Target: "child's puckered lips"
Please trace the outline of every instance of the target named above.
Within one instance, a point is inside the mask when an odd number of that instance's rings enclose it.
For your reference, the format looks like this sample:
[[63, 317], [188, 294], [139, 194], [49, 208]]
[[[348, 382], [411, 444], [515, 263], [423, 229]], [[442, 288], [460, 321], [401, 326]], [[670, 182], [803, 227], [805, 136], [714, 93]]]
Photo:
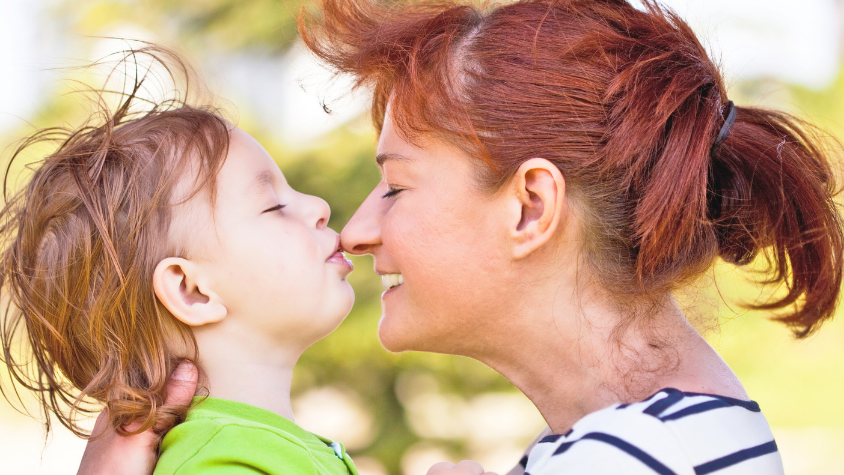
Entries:
[[352, 262], [346, 257], [341, 248], [338, 235], [337, 245], [336, 243], [335, 251], [330, 255], [326, 261], [327, 263], [336, 264], [340, 266], [348, 269], [348, 274], [354, 270], [354, 266]]
[[348, 269], [348, 273], [354, 270], [353, 264], [345, 255], [342, 251], [337, 251], [328, 258], [326, 262], [339, 265]]

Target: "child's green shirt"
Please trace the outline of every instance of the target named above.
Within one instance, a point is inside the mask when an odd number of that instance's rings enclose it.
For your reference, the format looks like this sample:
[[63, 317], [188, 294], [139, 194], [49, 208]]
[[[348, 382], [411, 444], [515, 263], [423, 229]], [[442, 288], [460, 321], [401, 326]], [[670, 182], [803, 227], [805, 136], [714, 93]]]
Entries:
[[170, 475], [205, 474], [212, 475], [253, 474], [257, 473], [295, 475], [357, 475], [357, 471], [342, 445], [308, 432], [288, 419], [269, 411], [246, 404], [210, 397], [193, 399], [193, 406], [184, 423], [176, 426], [164, 437], [161, 447], [161, 454], [153, 475]]

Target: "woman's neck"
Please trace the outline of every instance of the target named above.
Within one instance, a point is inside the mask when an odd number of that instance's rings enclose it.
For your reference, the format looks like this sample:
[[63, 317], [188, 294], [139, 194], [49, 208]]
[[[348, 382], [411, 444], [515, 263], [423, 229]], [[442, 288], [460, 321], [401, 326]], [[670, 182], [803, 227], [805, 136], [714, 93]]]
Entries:
[[290, 392], [293, 369], [303, 350], [286, 348], [282, 345], [262, 338], [256, 335], [249, 335], [243, 338], [229, 329], [200, 327], [194, 330], [199, 351], [199, 365], [206, 377], [205, 383], [210, 396], [248, 404], [271, 411], [291, 420], [294, 419], [291, 405]]
[[469, 355], [487, 364], [513, 382], [535, 405], [555, 433], [564, 433], [583, 416], [616, 403], [636, 402], [663, 388], [672, 387], [685, 391], [719, 394], [744, 399], [748, 398], [738, 380], [723, 360], [687, 322], [673, 299], [668, 297], [619, 333], [617, 324], [625, 318], [607, 298], [591, 298], [572, 292], [571, 298], [564, 298], [558, 291], [544, 294], [555, 297], [544, 302], [536, 298], [522, 307], [516, 325], [508, 327], [506, 332], [488, 339], [492, 344], [478, 353]]

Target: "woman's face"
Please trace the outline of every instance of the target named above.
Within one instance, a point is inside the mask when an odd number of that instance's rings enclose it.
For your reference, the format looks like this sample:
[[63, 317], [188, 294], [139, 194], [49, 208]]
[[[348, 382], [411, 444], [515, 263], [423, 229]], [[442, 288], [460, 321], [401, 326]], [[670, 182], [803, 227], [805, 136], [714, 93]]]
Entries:
[[461, 151], [442, 142], [427, 139], [414, 146], [398, 134], [387, 114], [376, 153], [383, 179], [363, 203], [343, 231], [341, 237], [343, 249], [354, 254], [373, 254], [375, 270], [382, 278], [385, 288], [382, 298], [383, 313], [379, 326], [381, 343], [390, 351], [418, 350], [460, 354], [472, 352], [475, 345], [482, 343], [481, 328], [504, 311], [499, 302], [503, 300], [509, 260], [502, 248], [507, 232], [500, 212], [503, 201], [477, 187], [474, 175], [476, 165]]

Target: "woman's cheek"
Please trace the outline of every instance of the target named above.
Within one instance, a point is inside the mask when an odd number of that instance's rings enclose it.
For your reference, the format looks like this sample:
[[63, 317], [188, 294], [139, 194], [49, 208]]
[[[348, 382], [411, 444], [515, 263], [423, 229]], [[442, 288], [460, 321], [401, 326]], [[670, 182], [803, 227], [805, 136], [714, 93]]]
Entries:
[[423, 225], [412, 231], [408, 230], [399, 254], [405, 257], [404, 262], [400, 263], [400, 268], [405, 276], [405, 281], [411, 284], [406, 291], [413, 301], [413, 308], [420, 313], [424, 313], [426, 319], [436, 319], [444, 317], [450, 307], [455, 305], [455, 299], [465, 292], [466, 268], [463, 259], [463, 250], [457, 236], [452, 230], [439, 223], [421, 221]]

